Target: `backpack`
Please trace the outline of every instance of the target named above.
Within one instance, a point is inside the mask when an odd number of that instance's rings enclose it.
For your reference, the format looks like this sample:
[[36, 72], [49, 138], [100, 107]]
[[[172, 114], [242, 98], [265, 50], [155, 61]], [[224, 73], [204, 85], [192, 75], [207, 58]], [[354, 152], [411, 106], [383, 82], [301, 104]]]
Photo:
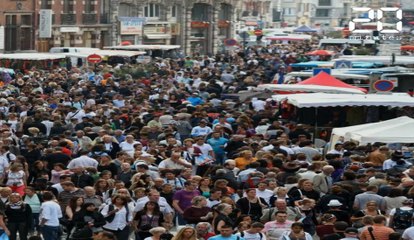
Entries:
[[414, 209], [408, 210], [401, 210], [400, 208], [396, 208], [396, 212], [393, 217], [393, 222], [394, 228], [399, 229], [404, 229], [408, 228], [412, 226], [413, 220]]
[[[264, 239], [263, 238], [263, 233], [259, 232], [260, 240]], [[244, 234], [245, 235], [243, 230], [242, 232], [241, 230], [240, 235], [243, 239], [244, 238]]]

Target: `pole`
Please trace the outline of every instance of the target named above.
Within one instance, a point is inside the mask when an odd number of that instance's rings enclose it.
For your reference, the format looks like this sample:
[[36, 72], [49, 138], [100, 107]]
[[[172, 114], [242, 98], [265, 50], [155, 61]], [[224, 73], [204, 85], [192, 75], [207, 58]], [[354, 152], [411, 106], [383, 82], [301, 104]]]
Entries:
[[314, 129], [313, 142], [315, 142], [315, 140], [317, 137], [318, 120], [318, 109], [319, 108], [315, 107], [315, 120]]

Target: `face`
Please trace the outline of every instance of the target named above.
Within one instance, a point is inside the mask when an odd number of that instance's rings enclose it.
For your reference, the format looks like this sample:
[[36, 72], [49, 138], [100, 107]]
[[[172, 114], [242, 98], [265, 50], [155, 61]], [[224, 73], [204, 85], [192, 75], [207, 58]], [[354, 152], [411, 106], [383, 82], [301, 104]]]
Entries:
[[276, 216], [276, 221], [280, 223], [284, 223], [287, 219], [287, 214], [282, 213], [278, 213]]
[[293, 228], [292, 226], [292, 231], [297, 234], [302, 232], [303, 228], [299, 226], [294, 226]]
[[367, 203], [367, 209], [371, 210], [375, 210], [377, 208], [377, 204], [372, 202], [368, 202], [370, 203]]
[[247, 196], [252, 198], [256, 197], [256, 191], [254, 190], [249, 190], [246, 194]]
[[227, 206], [227, 207], [223, 209], [223, 212], [228, 215], [228, 214], [232, 213], [233, 208], [231, 206]]
[[90, 205], [86, 208], [87, 210], [88, 211], [93, 212], [95, 209], [95, 205]]
[[158, 202], [160, 198], [160, 194], [158, 193], [153, 193], [149, 195], [149, 199], [152, 201]]
[[78, 198], [76, 202], [78, 206], [81, 206], [82, 205], [84, 201], [83, 202], [83, 198]]
[[266, 189], [267, 185], [264, 183], [260, 183], [258, 184], [258, 188], [260, 191], [264, 191]]
[[21, 199], [21, 197], [17, 194], [13, 194], [11, 195], [10, 196], [10, 200], [12, 203], [16, 203], [20, 201]]
[[194, 234], [194, 230], [192, 229], [185, 229], [183, 232], [183, 237], [185, 238], [189, 238]]
[[232, 235], [233, 231], [231, 228], [222, 228], [220, 231], [221, 236], [226, 237], [228, 237]]
[[303, 184], [303, 188], [308, 191], [312, 189], [313, 187], [313, 186], [312, 182], [307, 181]]
[[285, 202], [280, 201], [276, 201], [275, 205], [278, 210], [282, 210], [282, 211], [286, 209], [287, 205], [287, 203]]
[[277, 192], [279, 196], [285, 196], [287, 193], [287, 189], [283, 188], [280, 188]]

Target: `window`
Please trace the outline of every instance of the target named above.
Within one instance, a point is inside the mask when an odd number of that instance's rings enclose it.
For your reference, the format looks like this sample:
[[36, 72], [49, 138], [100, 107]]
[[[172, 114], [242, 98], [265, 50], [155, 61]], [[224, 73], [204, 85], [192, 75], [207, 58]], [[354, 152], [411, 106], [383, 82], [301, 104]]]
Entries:
[[176, 16], [177, 18], [177, 6], [172, 6], [171, 9], [171, 17], [175, 18]]
[[316, 17], [329, 17], [330, 13], [329, 9], [317, 9], [316, 12]]
[[72, 13], [74, 11], [74, 7], [73, 3], [75, 3], [71, 0], [64, 0], [63, 5], [63, 12], [66, 13]]
[[30, 15], [21, 15], [21, 25], [25, 25], [30, 26], [32, 25], [32, 16]]
[[194, 21], [209, 21], [209, 16], [208, 12], [210, 9], [208, 5], [204, 4], [195, 3], [192, 9], [192, 14], [191, 19]]
[[90, 13], [94, 12], [95, 8], [94, 10], [94, 6], [93, 1], [95, 0], [85, 0], [85, 13]]
[[283, 15], [290, 16], [296, 15], [296, 9], [294, 8], [284, 8], [283, 11]]
[[331, 0], [319, 0], [319, 6], [331, 6]]
[[144, 11], [145, 17], [153, 17], [155, 18], [160, 16], [160, 6], [158, 4], [154, 4], [152, 3], [145, 6]]
[[40, 8], [43, 9], [51, 9], [52, 6], [51, 5], [52, 0], [41, 0], [41, 3]]

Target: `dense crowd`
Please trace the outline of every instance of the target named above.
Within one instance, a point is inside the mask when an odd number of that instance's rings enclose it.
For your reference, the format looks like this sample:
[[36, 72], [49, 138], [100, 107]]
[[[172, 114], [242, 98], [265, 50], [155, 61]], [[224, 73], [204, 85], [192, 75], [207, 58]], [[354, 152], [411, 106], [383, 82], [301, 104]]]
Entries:
[[304, 53], [312, 49], [309, 44], [287, 46], [252, 48], [243, 53], [210, 57], [188, 57], [181, 59], [160, 59], [155, 62], [156, 71], [145, 72], [143, 77], [135, 78], [128, 74], [118, 74], [137, 67], [127, 64], [114, 67], [103, 64], [94, 69], [82, 68], [41, 70], [33, 68], [5, 81], [0, 98], [0, 180], [4, 186], [0, 189], [0, 229], [13, 240], [39, 239], [40, 233], [45, 240], [69, 239], [204, 240], [267, 240], [353, 239], [372, 240], [405, 239], [414, 239], [413, 217], [414, 169], [406, 158], [411, 155], [408, 147], [392, 150], [380, 142], [363, 147], [351, 142], [327, 143], [335, 147], [325, 153], [314, 145], [314, 138], [306, 126], [294, 121], [294, 110], [289, 106], [255, 97], [241, 101], [233, 95], [243, 96], [243, 91], [262, 83], [268, 83], [284, 74], [289, 63], [305, 60]]

